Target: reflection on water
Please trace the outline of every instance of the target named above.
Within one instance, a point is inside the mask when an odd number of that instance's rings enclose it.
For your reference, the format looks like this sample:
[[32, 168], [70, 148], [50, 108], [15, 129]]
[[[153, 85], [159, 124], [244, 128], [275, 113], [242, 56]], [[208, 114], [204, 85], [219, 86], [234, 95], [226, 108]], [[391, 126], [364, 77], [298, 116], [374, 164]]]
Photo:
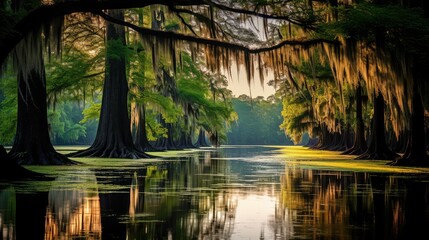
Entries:
[[[23, 227], [29, 211], [43, 205], [44, 221], [44, 239], [300, 239], [420, 239], [420, 235], [426, 235], [426, 229], [429, 225], [429, 175], [402, 175], [320, 170], [311, 169], [289, 164], [277, 156], [271, 148], [253, 147], [248, 151], [243, 147], [238, 148], [230, 147], [215, 151], [197, 151], [164, 161], [148, 163], [142, 166], [119, 169], [104, 168], [94, 169], [95, 175], [86, 173], [69, 175], [58, 178], [49, 193], [28, 196], [17, 193], [10, 187], [0, 188], [0, 225], [2, 229], [2, 239], [13, 239], [24, 231], [36, 231]], [[121, 190], [103, 189], [106, 184], [110, 186], [121, 186]], [[33, 201], [40, 204], [29, 206]]]
[[0, 187], [0, 225], [1, 235], [3, 240], [12, 240], [16, 239], [15, 225], [16, 225], [15, 221], [16, 213], [16, 198], [15, 189], [11, 186]]
[[45, 228], [45, 240], [58, 239], [101, 239], [101, 222], [100, 201], [97, 189], [93, 187], [96, 183], [96, 179], [94, 175], [83, 174], [83, 176], [67, 177], [60, 177], [56, 179], [57, 182], [74, 183], [78, 187], [71, 189], [68, 186], [56, 185], [48, 192], [48, 206], [46, 207]]
[[173, 162], [159, 166], [149, 166], [144, 172], [144, 176], [139, 177], [135, 171], [131, 183], [129, 197], [130, 201], [129, 216], [122, 219], [127, 226], [126, 239], [229, 239], [233, 229], [236, 202], [227, 191], [220, 192], [209, 188], [213, 183], [224, 183], [225, 176], [219, 176], [217, 169], [227, 169], [224, 162], [211, 161], [209, 152], [190, 157], [187, 161]]
[[307, 170], [290, 167], [286, 167], [280, 181], [281, 185], [279, 202], [280, 206], [277, 213], [279, 221], [276, 221], [276, 228], [283, 234], [288, 232], [286, 227], [294, 232], [293, 236], [308, 238], [353, 239], [408, 239], [412, 236], [417, 236], [424, 232], [424, 226], [429, 226], [429, 184], [418, 181], [413, 177], [395, 176], [379, 176], [367, 173], [343, 172], [334, 172]]

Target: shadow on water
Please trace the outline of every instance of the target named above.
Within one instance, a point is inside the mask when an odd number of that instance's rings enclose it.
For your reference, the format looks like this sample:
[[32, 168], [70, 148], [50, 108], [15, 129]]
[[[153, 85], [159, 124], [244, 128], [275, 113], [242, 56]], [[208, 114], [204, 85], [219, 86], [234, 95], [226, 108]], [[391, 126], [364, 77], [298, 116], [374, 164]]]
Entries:
[[198, 151], [165, 160], [125, 169], [96, 168], [58, 177], [48, 191], [28, 193], [16, 190], [19, 186], [11, 184], [0, 185], [0, 223], [2, 239], [28, 239], [29, 234], [35, 239], [415, 239], [425, 234], [429, 225], [429, 175], [407, 175], [338, 171], [302, 168], [298, 165], [289, 164], [280, 158], [269, 148], [253, 147], [229, 147], [214, 151]]

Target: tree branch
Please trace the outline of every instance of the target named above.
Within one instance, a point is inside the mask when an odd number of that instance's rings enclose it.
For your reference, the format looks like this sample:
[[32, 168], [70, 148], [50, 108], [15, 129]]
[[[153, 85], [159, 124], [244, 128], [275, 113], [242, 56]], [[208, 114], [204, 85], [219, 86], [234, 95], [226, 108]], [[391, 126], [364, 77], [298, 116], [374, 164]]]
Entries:
[[182, 24], [184, 24], [186, 28], [190, 30], [194, 35], [198, 36], [198, 35], [194, 30], [191, 25], [186, 22], [184, 18], [180, 15], [180, 12], [174, 10], [178, 10], [176, 9], [178, 8], [170, 7], [170, 11], [173, 11], [180, 20], [181, 20]]
[[[181, 17], [180, 13], [183, 13], [188, 14], [195, 17], [200, 21], [205, 24], [206, 27], [211, 28], [212, 26], [211, 27], [212, 22], [211, 19], [204, 15], [187, 9], [180, 9], [173, 6], [172, 6], [170, 7], [169, 7], [171, 12], [172, 11], [175, 12], [181, 19], [184, 19]], [[215, 24], [216, 24], [217, 30], [219, 30], [223, 36], [227, 36], [231, 37], [231, 34], [228, 33], [224, 31], [217, 21]], [[194, 33], [194, 32], [191, 25], [189, 27], [194, 34], [194, 35], [198, 36], [198, 34]], [[189, 24], [185, 23], [184, 24], [188, 25]], [[183, 20], [182, 20], [182, 22], [185, 21]]]
[[[81, 0], [58, 2], [50, 5], [43, 5], [31, 11], [23, 18], [16, 23], [10, 30], [11, 33], [0, 36], [0, 66], [4, 61], [12, 50], [27, 34], [35, 29], [38, 29], [45, 24], [50, 22], [54, 17], [61, 17], [68, 14], [78, 12], [95, 12], [107, 9], [114, 9], [137, 8], [156, 4], [168, 6], [185, 6], [208, 5], [224, 11], [228, 11], [238, 13], [247, 14], [264, 18], [284, 20], [291, 22], [295, 24], [309, 28], [310, 27], [286, 16], [280, 16], [257, 12], [244, 9], [233, 8], [207, 0], [177, 0], [173, 1], [167, 0], [101, 0], [97, 1]], [[276, 46], [268, 48], [256, 50], [252, 50], [239, 45], [230, 44], [223, 42], [206, 39], [193, 38], [189, 36], [175, 34], [170, 32], [166, 33], [153, 31], [149, 31], [142, 28], [139, 32], [167, 38], [176, 38], [180, 40], [203, 43], [230, 48], [238, 48], [244, 50], [248, 50], [252, 53], [267, 51], [275, 49], [285, 45], [311, 45], [321, 40], [308, 40], [304, 42], [300, 41], [285, 41]]]
[[54, 18], [77, 12], [87, 12], [100, 11], [104, 9], [114, 9], [137, 8], [157, 4], [169, 6], [182, 6], [205, 5], [204, 1], [200, 0], [175, 0], [174, 2], [169, 0], [120, 0], [102, 0], [98, 1], [80, 0], [73, 1], [57, 2], [50, 5], [42, 5], [31, 11], [23, 18], [16, 23], [11, 29], [12, 34], [0, 36], [0, 64], [1, 66], [14, 47], [30, 32], [35, 29], [38, 29], [45, 24], [50, 22]]
[[288, 40], [282, 41], [275, 45], [269, 47], [257, 48], [250, 48], [239, 44], [226, 42], [214, 39], [211, 39], [188, 35], [172, 32], [167, 32], [150, 29], [137, 26], [131, 23], [120, 20], [112, 17], [101, 11], [93, 12], [106, 20], [114, 23], [128, 27], [143, 35], [145, 35], [168, 39], [181, 40], [196, 43], [203, 44], [220, 47], [228, 49], [238, 50], [243, 51], [250, 54], [256, 54], [275, 50], [280, 48], [284, 46], [302, 46], [306, 47], [316, 45], [322, 43], [327, 43], [336, 44], [339, 42], [323, 39], [317, 39], [295, 40]]
[[290, 16], [278, 15], [274, 15], [263, 13], [258, 12], [256, 11], [256, 7], [255, 5], [255, 10], [240, 9], [227, 6], [208, 0], [203, 0], [206, 4], [217, 8], [221, 10], [238, 13], [242, 14], [251, 15], [259, 17], [268, 19], [283, 20], [287, 21], [307, 29], [313, 29], [315, 28], [307, 23], [300, 22], [302, 21], [292, 19]]

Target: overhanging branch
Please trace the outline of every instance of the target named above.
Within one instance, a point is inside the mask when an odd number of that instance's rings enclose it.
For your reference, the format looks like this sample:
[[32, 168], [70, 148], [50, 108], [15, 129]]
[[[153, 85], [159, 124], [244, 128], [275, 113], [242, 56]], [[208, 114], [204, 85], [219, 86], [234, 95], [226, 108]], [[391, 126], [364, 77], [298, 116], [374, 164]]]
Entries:
[[267, 19], [282, 20], [287, 21], [296, 25], [303, 27], [307, 29], [314, 29], [314, 26], [311, 25], [307, 23], [297, 20], [294, 19], [289, 16], [281, 15], [275, 15], [264, 13], [257, 12], [256, 10], [250, 10], [238, 8], [235, 8], [224, 5], [208, 0], [203, 0], [206, 4], [217, 8], [221, 10], [226, 11], [243, 14], [256, 16], [259, 17]]
[[250, 48], [239, 44], [222, 41], [214, 39], [205, 38], [194, 36], [182, 34], [174, 32], [168, 32], [155, 30], [137, 26], [131, 23], [120, 20], [112, 17], [102, 11], [92, 12], [98, 15], [110, 22], [128, 27], [143, 35], [145, 35], [168, 39], [180, 40], [195, 43], [202, 44], [236, 50], [242, 51], [251, 54], [256, 54], [275, 50], [281, 48], [285, 46], [300, 46], [307, 47], [315, 45], [322, 43], [327, 43], [336, 44], [338, 42], [324, 39], [289, 40], [285, 40], [275, 45], [269, 47], [255, 48]]
[[[262, 17], [266, 18], [284, 20], [303, 26], [303, 23], [286, 16], [271, 15], [250, 10], [229, 7], [209, 0], [177, 0], [173, 1], [167, 0], [103, 0], [99, 1], [79, 0], [71, 1], [57, 2], [50, 5], [43, 5], [31, 11], [11, 28], [8, 34], [1, 36], [0, 45], [0, 66], [4, 61], [12, 50], [27, 34], [33, 30], [41, 27], [44, 23], [48, 23], [54, 18], [77, 12], [95, 12], [107, 9], [115, 9], [138, 8], [156, 4], [168, 6], [189, 6], [206, 5], [214, 7], [224, 11], [228, 11]], [[213, 40], [193, 38], [188, 36], [178, 35], [174, 33], [151, 32], [146, 32], [153, 35], [167, 38], [171, 37], [176, 39], [209, 44], [216, 46], [222, 46], [228, 48], [233, 48], [237, 49], [248, 50], [253, 53], [268, 51], [278, 48], [285, 45], [311, 45], [321, 40], [308, 40], [304, 42], [300, 41], [285, 41], [276, 46], [268, 48], [254, 49], [248, 49], [242, 46]], [[143, 33], [148, 30], [142, 30]]]
[[31, 11], [23, 18], [17, 22], [10, 32], [12, 33], [5, 36], [1, 36], [0, 45], [0, 66], [3, 63], [9, 54], [22, 39], [31, 31], [39, 28], [44, 24], [49, 22], [54, 18], [77, 12], [87, 12], [100, 11], [106, 9], [116, 9], [137, 8], [157, 4], [169, 6], [182, 6], [205, 5], [204, 1], [200, 0], [175, 0], [174, 2], [169, 0], [125, 0], [104, 0], [100, 1], [78, 0], [73, 1], [57, 2], [50, 5], [42, 5]]

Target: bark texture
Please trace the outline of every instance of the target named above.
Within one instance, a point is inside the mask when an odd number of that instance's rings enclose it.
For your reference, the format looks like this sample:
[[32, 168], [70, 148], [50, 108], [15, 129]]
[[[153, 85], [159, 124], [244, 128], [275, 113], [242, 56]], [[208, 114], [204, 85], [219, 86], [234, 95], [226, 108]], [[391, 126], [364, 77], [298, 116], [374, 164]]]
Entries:
[[360, 155], [364, 153], [368, 150], [368, 147], [365, 138], [365, 128], [363, 119], [362, 114], [362, 87], [359, 85], [356, 90], [356, 123], [353, 146], [344, 152], [342, 153], [345, 154], [356, 155]]
[[47, 115], [47, 111], [46, 82], [44, 70], [40, 73], [32, 69], [26, 79], [22, 74], [18, 74], [18, 104], [17, 129], [12, 149], [9, 153], [9, 157], [17, 163], [24, 165], [66, 165], [76, 163], [65, 156], [56, 152], [50, 140], [49, 133]]
[[206, 137], [205, 130], [201, 128], [200, 127], [198, 138], [196, 143], [195, 144], [196, 147], [210, 147], [211, 145], [207, 142]]
[[[70, 156], [79, 157], [93, 157], [116, 158], [130, 158], [134, 159], [151, 157], [151, 156], [137, 149], [133, 142], [131, 133], [127, 97], [128, 99], [128, 85], [126, 77], [126, 63], [124, 54], [109, 54], [109, 51], [113, 52], [119, 49], [109, 49], [110, 44], [108, 44], [106, 60], [106, 74], [103, 89], [102, 105], [96, 137], [94, 142], [90, 148], [85, 150], [70, 154]], [[107, 41], [121, 41], [122, 44], [125, 44], [125, 31], [124, 27], [108, 23], [106, 33]], [[123, 10], [110, 10], [109, 14], [118, 19], [124, 19]]]
[[146, 126], [146, 117], [144, 104], [140, 104], [137, 109], [139, 121], [136, 127], [136, 132], [135, 136], [134, 143], [137, 149], [144, 152], [149, 152], [162, 151], [152, 146], [147, 137]]
[[176, 143], [173, 138], [173, 127], [172, 123], [165, 123], [161, 116], [161, 123], [167, 130], [167, 136], [169, 137], [159, 137], [155, 142], [153, 145], [155, 148], [162, 150], [183, 150], [183, 148], [178, 147]]
[[357, 159], [363, 159], [386, 160], [392, 160], [398, 157], [399, 155], [391, 151], [388, 147], [386, 142], [385, 131], [385, 125], [384, 114], [385, 110], [384, 105], [384, 100], [383, 95], [379, 94], [375, 97], [374, 108], [374, 115], [372, 121], [372, 127], [370, 143], [367, 151], [356, 158]]
[[4, 147], [5, 146], [0, 145], [0, 179], [10, 180], [11, 179], [16, 179], [35, 178], [40, 179], [45, 177], [44, 175], [31, 171], [25, 168], [14, 161], [8, 156], [7, 152]]
[[421, 97], [418, 90], [415, 85], [413, 100], [413, 109], [411, 117], [411, 122], [409, 135], [407, 147], [403, 156], [392, 162], [391, 165], [412, 166], [429, 166], [429, 157], [426, 151], [425, 135], [424, 118], [424, 110]]

